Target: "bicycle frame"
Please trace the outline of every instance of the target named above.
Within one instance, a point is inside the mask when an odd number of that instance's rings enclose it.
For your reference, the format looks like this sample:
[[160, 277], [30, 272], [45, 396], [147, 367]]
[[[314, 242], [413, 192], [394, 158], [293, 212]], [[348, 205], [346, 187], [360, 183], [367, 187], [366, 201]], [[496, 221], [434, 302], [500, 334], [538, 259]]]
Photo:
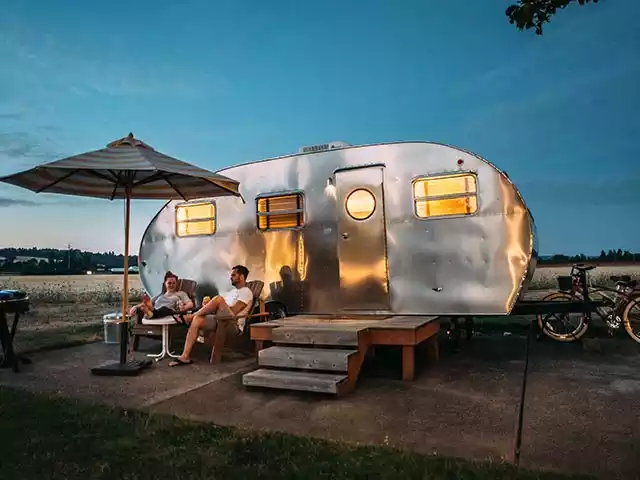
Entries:
[[[634, 298], [640, 296], [640, 291], [633, 287], [623, 287], [620, 282], [613, 288], [605, 286], [593, 286], [587, 270], [578, 268], [574, 265], [571, 269], [570, 274], [572, 278], [572, 287], [569, 293], [572, 297], [576, 296], [581, 297], [581, 301], [586, 302], [591, 301], [591, 295], [599, 292], [601, 296], [611, 303], [611, 318], [620, 314], [628, 303]], [[610, 328], [618, 328], [610, 320], [608, 315], [602, 313], [602, 307], [598, 307], [596, 311], [601, 318], [605, 321]], [[584, 311], [584, 322], [588, 326], [592, 320], [591, 311]], [[601, 292], [613, 293], [613, 299], [609, 295], [605, 295]]]

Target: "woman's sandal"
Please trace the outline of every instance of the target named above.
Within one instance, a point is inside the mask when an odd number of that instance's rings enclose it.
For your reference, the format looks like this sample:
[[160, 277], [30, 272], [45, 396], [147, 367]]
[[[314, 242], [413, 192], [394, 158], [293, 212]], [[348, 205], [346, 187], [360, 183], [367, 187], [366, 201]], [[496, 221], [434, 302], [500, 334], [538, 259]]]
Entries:
[[168, 366], [171, 367], [179, 366], [184, 365], [189, 365], [193, 363], [193, 361], [191, 360], [186, 361], [179, 359], [181, 358], [176, 358], [171, 362], [170, 362]]

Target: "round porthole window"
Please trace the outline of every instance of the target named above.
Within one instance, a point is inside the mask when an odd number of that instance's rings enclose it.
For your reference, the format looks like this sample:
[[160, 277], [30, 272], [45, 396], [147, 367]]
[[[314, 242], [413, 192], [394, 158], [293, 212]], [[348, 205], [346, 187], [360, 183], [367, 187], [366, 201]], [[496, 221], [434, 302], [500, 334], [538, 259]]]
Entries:
[[356, 220], [364, 220], [370, 217], [375, 212], [376, 202], [374, 195], [369, 191], [365, 189], [357, 189], [349, 194], [346, 200], [346, 210], [349, 215]]

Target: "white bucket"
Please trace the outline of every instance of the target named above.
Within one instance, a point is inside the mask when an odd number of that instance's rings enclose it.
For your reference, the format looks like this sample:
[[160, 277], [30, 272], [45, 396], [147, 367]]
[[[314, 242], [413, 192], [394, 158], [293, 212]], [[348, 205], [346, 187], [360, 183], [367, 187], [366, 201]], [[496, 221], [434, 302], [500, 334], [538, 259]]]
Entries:
[[120, 344], [120, 331], [121, 325], [120, 320], [122, 317], [121, 311], [120, 312], [107, 314], [103, 316], [104, 330], [104, 344]]

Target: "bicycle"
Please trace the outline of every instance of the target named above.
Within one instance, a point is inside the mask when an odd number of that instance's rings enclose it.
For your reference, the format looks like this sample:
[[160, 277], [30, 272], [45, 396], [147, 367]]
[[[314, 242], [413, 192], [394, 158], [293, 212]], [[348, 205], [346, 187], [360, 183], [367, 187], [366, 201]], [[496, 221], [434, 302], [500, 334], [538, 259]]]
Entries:
[[[569, 276], [558, 276], [558, 282], [559, 290], [544, 297], [541, 301], [589, 301], [592, 294], [597, 294], [601, 297], [604, 305], [596, 308], [596, 312], [607, 325], [609, 335], [613, 336], [622, 324], [631, 338], [640, 344], [640, 325], [636, 328], [632, 325], [631, 314], [631, 309], [637, 307], [637, 317], [640, 324], [640, 289], [637, 282], [626, 275], [620, 276], [611, 276], [610, 280], [615, 282], [615, 287], [601, 286], [592, 286], [589, 272], [597, 267], [593, 265], [574, 264]], [[546, 336], [556, 341], [567, 342], [579, 340], [587, 331], [591, 321], [591, 312], [586, 313], [550, 314], [544, 317], [541, 313], [537, 315], [538, 327]], [[548, 317], [557, 317], [561, 326], [567, 326], [571, 321], [571, 317], [576, 319], [575, 327], [569, 326], [565, 332], [561, 332], [551, 324]]]

